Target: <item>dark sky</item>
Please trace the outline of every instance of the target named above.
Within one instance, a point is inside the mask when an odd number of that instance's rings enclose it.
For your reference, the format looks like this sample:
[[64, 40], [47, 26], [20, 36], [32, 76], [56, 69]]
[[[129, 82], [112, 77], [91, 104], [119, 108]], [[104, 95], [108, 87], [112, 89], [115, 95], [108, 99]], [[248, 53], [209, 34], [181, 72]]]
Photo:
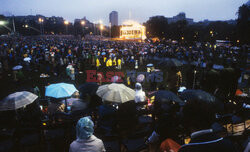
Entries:
[[102, 20], [107, 26], [108, 22], [108, 16], [110, 12], [114, 10], [118, 11], [119, 15], [119, 22], [120, 24], [131, 16], [130, 20], [131, 19], [135, 20], [141, 23], [147, 21], [149, 17], [156, 15], [163, 15], [167, 17], [171, 17], [181, 12], [185, 12], [188, 18], [192, 18], [196, 21], [200, 21], [205, 19], [214, 20], [224, 20], [233, 19], [237, 18], [236, 12], [238, 11], [238, 7], [249, 0], [0, 0], [0, 14], [9, 15], [30, 15], [41, 14], [47, 16], [61, 16], [70, 21], [72, 21], [76, 18], [83, 18], [85, 15], [90, 21], [95, 22]]

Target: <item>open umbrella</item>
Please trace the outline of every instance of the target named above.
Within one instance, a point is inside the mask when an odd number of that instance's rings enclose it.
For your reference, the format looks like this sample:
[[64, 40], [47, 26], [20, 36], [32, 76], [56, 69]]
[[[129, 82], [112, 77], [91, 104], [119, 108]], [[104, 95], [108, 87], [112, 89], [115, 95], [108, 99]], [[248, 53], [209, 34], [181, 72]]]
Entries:
[[180, 94], [180, 98], [184, 100], [200, 100], [210, 103], [208, 102], [214, 103], [218, 101], [214, 96], [204, 91], [200, 90], [195, 90], [191, 89], [189, 90], [185, 90]]
[[26, 91], [21, 91], [23, 92], [17, 92], [9, 95], [1, 101], [0, 102], [0, 111], [2, 111], [15, 110], [30, 104], [35, 101], [38, 97], [38, 96], [30, 92]]
[[52, 84], [46, 87], [45, 96], [56, 98], [65, 98], [69, 97], [74, 93], [77, 91], [77, 90], [73, 84], [61, 83], [55, 83], [57, 84]]
[[71, 107], [71, 111], [83, 111], [87, 109], [88, 107], [88, 103], [80, 99], [76, 100], [75, 99], [72, 103]]
[[179, 67], [183, 65], [184, 64], [180, 61], [176, 59], [167, 59], [165, 60], [160, 62], [159, 65], [159, 66], [172, 67]]
[[85, 83], [81, 85], [80, 84], [79, 90], [82, 95], [87, 95], [85, 94], [91, 95], [95, 95], [97, 90], [99, 86], [96, 82], [88, 82], [86, 83]]
[[154, 93], [155, 96], [155, 100], [159, 102], [166, 102], [164, 103], [171, 102], [176, 102], [180, 104], [184, 104], [184, 103], [177, 95], [170, 91], [160, 90]]
[[[71, 111], [77, 111], [84, 110], [88, 108], [88, 103], [82, 100], [83, 99], [74, 98], [71, 98], [67, 99], [67, 104], [71, 109]], [[64, 100], [61, 102], [66, 102]]]
[[19, 70], [23, 68], [23, 66], [19, 65], [16, 66], [12, 68], [15, 72], [15, 70]]
[[28, 62], [32, 59], [29, 57], [28, 57], [24, 58], [25, 63], [26, 62]]
[[99, 87], [96, 93], [96, 94], [104, 100], [107, 101], [118, 103], [123, 103], [128, 101], [136, 99], [135, 98], [135, 92], [134, 90], [130, 88], [125, 86], [124, 84], [113, 83], [111, 84], [103, 85]]
[[141, 74], [137, 76], [136, 81], [140, 83], [144, 81], [145, 77], [143, 74]]

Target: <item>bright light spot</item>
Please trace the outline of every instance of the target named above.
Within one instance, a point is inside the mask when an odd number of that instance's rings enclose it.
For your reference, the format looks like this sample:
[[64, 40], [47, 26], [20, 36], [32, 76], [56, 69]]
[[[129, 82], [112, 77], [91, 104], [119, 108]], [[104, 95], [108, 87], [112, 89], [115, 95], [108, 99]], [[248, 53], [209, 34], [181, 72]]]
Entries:
[[241, 40], [237, 40], [237, 43], [241, 42], [239, 41]]
[[30, 26], [26, 25], [25, 24], [25, 28], [28, 28]]
[[123, 39], [140, 39], [145, 40], [146, 38], [146, 30], [145, 26], [142, 25], [134, 21], [129, 20], [125, 22], [124, 22], [121, 28], [120, 29], [120, 38]]
[[182, 40], [184, 40], [184, 37], [181, 37]]
[[85, 21], [81, 21], [81, 25], [85, 25]]
[[100, 25], [100, 29], [103, 30], [104, 28], [104, 26], [102, 25]]
[[64, 21], [64, 24], [67, 25], [69, 24], [69, 21]]
[[6, 23], [4, 21], [0, 21], [0, 25], [4, 25]]
[[42, 18], [39, 18], [38, 20], [41, 24], [44, 20]]

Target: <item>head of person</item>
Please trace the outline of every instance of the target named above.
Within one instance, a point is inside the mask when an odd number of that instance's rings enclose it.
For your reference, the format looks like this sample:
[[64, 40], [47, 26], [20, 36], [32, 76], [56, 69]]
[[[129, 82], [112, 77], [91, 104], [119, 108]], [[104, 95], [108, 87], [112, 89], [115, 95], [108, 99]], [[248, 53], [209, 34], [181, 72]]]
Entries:
[[79, 120], [78, 121], [76, 127], [76, 135], [78, 139], [87, 139], [91, 137], [93, 135], [94, 131], [94, 124], [92, 120], [88, 117], [84, 117]]
[[142, 90], [142, 85], [140, 83], [136, 83], [135, 86], [135, 88], [137, 91]]
[[215, 120], [215, 114], [216, 112], [214, 107], [213, 107], [214, 105], [208, 103], [200, 100], [189, 100], [191, 101], [187, 101], [182, 110], [183, 118], [183, 122], [186, 127], [192, 132], [201, 130], [206, 129], [210, 129], [211, 127], [211, 126]]

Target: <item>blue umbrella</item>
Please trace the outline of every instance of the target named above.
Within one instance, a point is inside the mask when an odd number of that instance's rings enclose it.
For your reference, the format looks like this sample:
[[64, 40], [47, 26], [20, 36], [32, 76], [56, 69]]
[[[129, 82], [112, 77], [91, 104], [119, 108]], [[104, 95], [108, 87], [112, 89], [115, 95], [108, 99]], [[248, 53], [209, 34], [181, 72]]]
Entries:
[[56, 84], [52, 84], [46, 87], [45, 96], [56, 98], [65, 98], [69, 97], [74, 93], [77, 91], [77, 90], [73, 84], [62, 83], [58, 83]]

